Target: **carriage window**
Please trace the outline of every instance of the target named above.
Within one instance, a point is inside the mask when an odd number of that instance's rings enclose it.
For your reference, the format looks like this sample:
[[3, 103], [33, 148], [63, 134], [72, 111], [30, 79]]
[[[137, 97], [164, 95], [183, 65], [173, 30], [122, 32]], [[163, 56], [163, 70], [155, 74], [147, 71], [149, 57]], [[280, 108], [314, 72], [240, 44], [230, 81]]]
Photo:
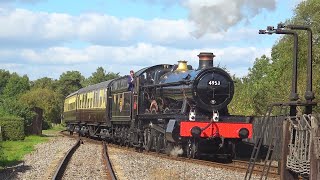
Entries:
[[[113, 100], [112, 111], [115, 112], [116, 112], [118, 106], [117, 105], [118, 101], [118, 97], [115, 93], [113, 96]], [[115, 115], [115, 114], [116, 113], [112, 114]]]
[[123, 108], [127, 111], [128, 114], [125, 115], [130, 115], [130, 106], [131, 108], [130, 104], [131, 94], [130, 92], [128, 93], [129, 92], [125, 93], [124, 94], [124, 103], [122, 104], [124, 104]]
[[86, 106], [86, 108], [89, 108], [89, 99], [87, 99]]
[[104, 95], [103, 102], [105, 103], [107, 96], [107, 90], [104, 91]]
[[95, 104], [96, 100], [95, 102], [96, 96], [96, 94], [94, 90], [92, 93], [93, 94], [92, 101], [92, 107], [95, 107]]
[[86, 95], [84, 95], [83, 104], [83, 108], [86, 108], [87, 102]]
[[99, 103], [99, 95], [98, 90], [94, 93], [96, 94], [95, 99], [95, 107], [98, 107]]
[[122, 102], [123, 104], [122, 100], [123, 102], [122, 97], [123, 97], [122, 94], [117, 94], [119, 95], [119, 99], [118, 100], [119, 106], [122, 106]]

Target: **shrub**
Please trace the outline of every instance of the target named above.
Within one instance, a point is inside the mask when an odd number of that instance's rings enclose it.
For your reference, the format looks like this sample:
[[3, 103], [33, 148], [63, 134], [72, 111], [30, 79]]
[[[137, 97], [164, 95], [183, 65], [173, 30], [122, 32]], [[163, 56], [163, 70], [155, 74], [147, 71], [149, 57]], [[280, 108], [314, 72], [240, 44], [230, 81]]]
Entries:
[[5, 140], [22, 140], [25, 138], [24, 127], [24, 121], [22, 118], [6, 116], [4, 117], [0, 117], [0, 124], [2, 132], [2, 139]]
[[53, 128], [52, 127], [51, 122], [50, 122], [46, 120], [45, 119], [42, 123], [42, 130], [45, 130]]

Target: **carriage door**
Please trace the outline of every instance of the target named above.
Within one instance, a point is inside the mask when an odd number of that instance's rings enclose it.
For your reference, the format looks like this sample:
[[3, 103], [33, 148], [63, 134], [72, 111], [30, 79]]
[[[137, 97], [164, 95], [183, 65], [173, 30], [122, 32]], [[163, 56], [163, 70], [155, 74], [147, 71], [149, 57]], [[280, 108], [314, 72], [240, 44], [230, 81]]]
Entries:
[[136, 80], [136, 82], [133, 93], [131, 93], [131, 97], [130, 101], [131, 99], [130, 105], [131, 103], [131, 119], [134, 119], [135, 117], [138, 113], [138, 98], [140, 83], [140, 77], [137, 77]]

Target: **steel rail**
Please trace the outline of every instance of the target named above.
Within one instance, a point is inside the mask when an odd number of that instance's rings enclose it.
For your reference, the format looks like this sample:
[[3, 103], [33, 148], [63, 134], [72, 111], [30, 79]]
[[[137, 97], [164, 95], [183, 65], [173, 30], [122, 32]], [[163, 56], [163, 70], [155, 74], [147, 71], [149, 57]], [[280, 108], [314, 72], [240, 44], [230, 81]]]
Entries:
[[60, 163], [56, 170], [54, 176], [53, 174], [52, 180], [58, 180], [62, 179], [64, 173], [71, 158], [74, 153], [78, 148], [80, 145], [82, 140], [79, 138], [78, 137], [78, 141], [74, 144], [72, 148], [70, 148], [68, 152], [66, 154], [63, 159]]
[[[203, 165], [211, 167], [228, 169], [237, 171], [242, 172], [246, 172], [248, 165], [249, 162], [247, 161], [233, 160], [232, 161], [231, 163], [224, 163], [211, 161], [205, 160], [195, 159], [191, 159], [184, 157], [175, 157], [169, 156], [165, 154], [161, 154], [154, 152], [148, 152], [145, 154], [153, 155], [151, 156], [156, 156], [162, 158], [179, 161], [197, 164], [199, 165]], [[276, 166], [271, 166], [268, 175], [268, 177], [273, 178], [279, 178], [278, 169], [278, 167]], [[258, 176], [261, 175], [264, 164], [256, 164], [256, 166], [253, 171], [253, 174], [258, 175]], [[120, 148], [126, 150], [128, 150], [125, 148]]]
[[[190, 159], [185, 157], [177, 156], [179, 157], [170, 156], [166, 154], [159, 153], [150, 151], [149, 152], [143, 151], [143, 154], [161, 158], [166, 159], [184, 162], [197, 164], [200, 165], [204, 165], [210, 167], [221, 168], [238, 171], [239, 172], [246, 172], [248, 165], [249, 161], [236, 160], [232, 160], [232, 162], [228, 163], [224, 163], [205, 160], [195, 159]], [[271, 166], [268, 175], [269, 178], [278, 178], [280, 177], [278, 173], [278, 166]], [[142, 153], [137, 151], [135, 148], [130, 148], [113, 144], [109, 144], [110, 147], [137, 153]], [[263, 164], [256, 164], [255, 169], [254, 167], [253, 174], [254, 174], [258, 176], [262, 174]], [[112, 169], [112, 165], [109, 160], [109, 166], [107, 162], [108, 173], [111, 175], [116, 173], [114, 173], [114, 171], [109, 173], [110, 169], [110, 166]], [[107, 156], [107, 148], [105, 149], [106, 145], [105, 141], [103, 141], [104, 145], [103, 146], [105, 152], [103, 152], [105, 158], [110, 158], [105, 156]], [[88, 139], [89, 141], [96, 142], [101, 142], [101, 141], [88, 138], [84, 138], [84, 139]], [[118, 180], [113, 178], [112, 178], [112, 180]], [[117, 178], [114, 174], [114, 178]], [[61, 133], [65, 135], [67, 134]]]
[[113, 168], [108, 154], [108, 150], [107, 145], [105, 141], [103, 141], [103, 154], [107, 168], [108, 173], [109, 177], [113, 180], [117, 180], [117, 176], [116, 176]]
[[[190, 159], [186, 157], [177, 156], [179, 157], [171, 156], [164, 154], [150, 151], [148, 152], [145, 151], [141, 153], [148, 155], [165, 159], [184, 162], [197, 164], [200, 165], [204, 165], [210, 167], [221, 168], [233, 170], [240, 172], [246, 172], [248, 165], [249, 161], [236, 160], [232, 160], [232, 162], [228, 163], [217, 162], [205, 160], [195, 159]], [[268, 174], [269, 179], [270, 178], [279, 178], [278, 167], [279, 166], [270, 166], [270, 170]], [[110, 144], [110, 147], [133, 152], [140, 153], [142, 152], [137, 152], [136, 149], [132, 148], [125, 147], [112, 144]], [[264, 164], [256, 164], [256, 165], [252, 173], [258, 176], [261, 175], [263, 168]]]

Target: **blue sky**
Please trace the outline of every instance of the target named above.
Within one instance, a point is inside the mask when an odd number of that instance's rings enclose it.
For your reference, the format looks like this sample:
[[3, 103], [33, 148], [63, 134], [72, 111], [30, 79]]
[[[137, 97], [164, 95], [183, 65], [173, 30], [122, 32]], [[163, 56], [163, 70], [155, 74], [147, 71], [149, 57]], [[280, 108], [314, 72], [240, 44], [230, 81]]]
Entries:
[[284, 21], [293, 15], [293, 9], [301, 0], [282, 1], [278, 0], [261, 0], [257, 1], [247, 0], [124, 0], [70, 0], [66, 1], [58, 0], [0, 0], [0, 22], [3, 26], [0, 30], [0, 68], [28, 75], [32, 80], [43, 77], [59, 78], [60, 73], [70, 70], [77, 70], [87, 77], [100, 66], [109, 71], [125, 74], [131, 69], [138, 70], [146, 66], [163, 63], [175, 63], [179, 60], [187, 60], [192, 66], [197, 67], [197, 54], [202, 51], [211, 51], [216, 55], [215, 63], [225, 67], [233, 74], [239, 77], [245, 76], [256, 58], [264, 54], [270, 55], [270, 48], [280, 36], [264, 36], [258, 35], [258, 30]]

